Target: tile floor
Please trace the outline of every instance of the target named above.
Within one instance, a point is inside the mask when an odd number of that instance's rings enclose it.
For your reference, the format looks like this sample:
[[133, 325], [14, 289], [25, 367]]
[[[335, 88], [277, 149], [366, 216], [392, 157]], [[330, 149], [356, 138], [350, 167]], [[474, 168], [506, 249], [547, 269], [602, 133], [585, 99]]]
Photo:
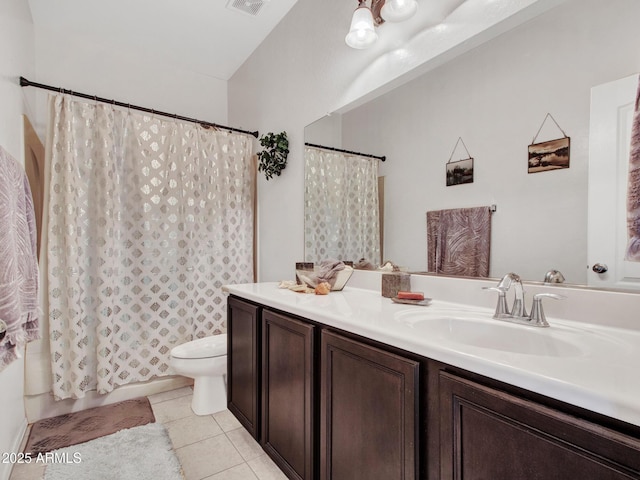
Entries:
[[[167, 430], [183, 469], [185, 480], [287, 480], [285, 476], [264, 452], [259, 445], [228, 410], [210, 416], [195, 416], [190, 407], [192, 392], [191, 386], [179, 389], [150, 396], [149, 398], [157, 422], [163, 424]], [[9, 480], [41, 480], [44, 475], [44, 466], [31, 463], [16, 465]]]

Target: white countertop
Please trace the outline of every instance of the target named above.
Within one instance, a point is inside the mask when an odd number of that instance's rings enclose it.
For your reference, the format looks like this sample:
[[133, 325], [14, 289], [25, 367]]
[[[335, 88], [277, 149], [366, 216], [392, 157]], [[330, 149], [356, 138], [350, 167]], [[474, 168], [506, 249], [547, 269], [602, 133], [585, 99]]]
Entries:
[[[581, 323], [547, 317], [551, 328], [538, 328], [512, 324], [492, 319], [492, 310], [434, 300], [428, 307], [397, 304], [374, 291], [348, 287], [341, 291], [324, 295], [302, 294], [279, 288], [275, 282], [225, 286], [230, 294], [350, 332], [436, 360], [639, 426], [640, 422], [640, 331]], [[482, 348], [474, 344], [474, 334], [482, 342], [494, 343], [497, 348]], [[539, 347], [550, 348], [551, 354], [538, 354]]]

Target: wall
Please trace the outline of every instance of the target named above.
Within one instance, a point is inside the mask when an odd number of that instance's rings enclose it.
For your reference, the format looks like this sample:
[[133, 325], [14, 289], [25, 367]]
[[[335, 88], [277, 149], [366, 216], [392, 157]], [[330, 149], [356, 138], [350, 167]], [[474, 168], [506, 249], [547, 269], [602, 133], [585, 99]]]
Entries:
[[[23, 74], [27, 79], [40, 83], [132, 104], [221, 124], [227, 125], [227, 82], [218, 79], [133, 56], [128, 52], [108, 49], [103, 45], [91, 43], [85, 39], [69, 35], [62, 31], [35, 27], [35, 73]], [[183, 377], [171, 377], [121, 388], [108, 395], [98, 395], [92, 392], [80, 400], [67, 400], [55, 402], [50, 392], [51, 374], [47, 333], [48, 325], [45, 317], [43, 321], [43, 339], [28, 345], [24, 393], [27, 417], [30, 422], [45, 418], [179, 387], [191, 381]], [[44, 143], [46, 135], [46, 100], [49, 92], [30, 87], [24, 90], [35, 94], [36, 118], [33, 124]], [[41, 305], [44, 311], [48, 310], [46, 301], [47, 283], [45, 277], [42, 281]], [[41, 255], [41, 271], [45, 271], [46, 255]]]
[[294, 262], [303, 259], [303, 171], [304, 127], [328, 113], [374, 96], [431, 69], [493, 37], [559, 4], [563, 0], [518, 0], [462, 3], [437, 26], [431, 18], [417, 19], [411, 26], [411, 37], [399, 46], [394, 40], [407, 28], [401, 24], [380, 26], [380, 40], [372, 49], [363, 51], [351, 49], [345, 45], [344, 40], [355, 4], [338, 0], [319, 2], [312, 0], [299, 0], [289, 13], [231, 79], [228, 86], [229, 98], [229, 122], [251, 126], [263, 132], [287, 130], [290, 140], [290, 153], [287, 167], [281, 176], [268, 182], [261, 178], [258, 187], [258, 278], [262, 281], [292, 278]]
[[[69, 35], [62, 31], [36, 27], [36, 79], [29, 79], [41, 83], [124, 102], [221, 124], [227, 125], [227, 82], [211, 77], [134, 56], [127, 51], [116, 51], [99, 44], [92, 43], [82, 38]], [[48, 93], [38, 92], [38, 131], [44, 131], [46, 111], [44, 98]]]
[[[635, 26], [640, 15], [640, 3], [634, 0], [617, 0], [605, 3], [597, 0], [572, 0], [485, 44], [375, 100], [343, 115], [343, 147], [387, 156], [389, 161], [382, 163], [380, 173], [385, 176], [385, 257], [416, 271], [427, 270], [425, 211], [496, 204], [497, 210], [492, 219], [491, 277], [499, 277], [512, 270], [527, 279], [542, 281], [547, 270], [559, 269], [570, 283], [587, 284], [587, 195], [590, 87], [640, 72], [640, 63]], [[570, 169], [527, 174], [527, 148], [549, 111], [571, 139]], [[445, 165], [460, 136], [474, 158], [474, 183], [445, 187]], [[563, 135], [549, 118], [537, 141], [551, 140]], [[458, 145], [453, 160], [468, 158], [463, 145]]]
[[[33, 27], [27, 3], [22, 0], [4, 0], [0, 5], [0, 70], [0, 143], [14, 158], [23, 162], [22, 115], [29, 112], [33, 107], [33, 97], [22, 91], [18, 84], [18, 76], [34, 74], [34, 54]], [[0, 453], [9, 452], [18, 452], [21, 440], [26, 427], [23, 397], [24, 358], [12, 363], [0, 373], [0, 405], [2, 405], [2, 426], [0, 430]], [[9, 479], [11, 464], [0, 463], [0, 479]]]

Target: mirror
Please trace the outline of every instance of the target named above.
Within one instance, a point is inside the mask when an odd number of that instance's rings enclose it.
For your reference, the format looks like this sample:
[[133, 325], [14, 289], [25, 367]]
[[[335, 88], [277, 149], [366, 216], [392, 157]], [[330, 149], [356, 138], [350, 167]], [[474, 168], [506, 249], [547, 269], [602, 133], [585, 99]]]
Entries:
[[[542, 281], [549, 270], [559, 270], [570, 284], [587, 284], [592, 273], [587, 264], [587, 216], [590, 103], [590, 88], [640, 71], [635, 19], [640, 18], [640, 2], [629, 0], [571, 0], [376, 98], [350, 110], [348, 106], [307, 126], [304, 141], [387, 157], [387, 161], [379, 164], [379, 174], [385, 177], [383, 257], [416, 272], [427, 271], [426, 211], [496, 205], [491, 224], [490, 277], [499, 277], [513, 270], [527, 280]], [[528, 145], [564, 137], [562, 130], [571, 138], [569, 168], [528, 173]], [[446, 186], [446, 162], [465, 159], [469, 156], [474, 157], [473, 182]], [[461, 137], [470, 153], [459, 147], [452, 152]], [[558, 123], [543, 121], [549, 112]]]

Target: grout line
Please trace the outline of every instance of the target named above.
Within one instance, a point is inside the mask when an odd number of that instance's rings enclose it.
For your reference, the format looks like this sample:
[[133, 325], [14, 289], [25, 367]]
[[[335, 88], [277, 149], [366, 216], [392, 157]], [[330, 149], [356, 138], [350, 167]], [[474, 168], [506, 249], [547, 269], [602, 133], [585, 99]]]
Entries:
[[[149, 404], [153, 407], [153, 405], [158, 405], [165, 402], [174, 400], [187, 396], [194, 394], [192, 388], [190, 392], [185, 392], [184, 394], [158, 401], [151, 403], [151, 401], [147, 395], [147, 399], [149, 400]], [[187, 388], [185, 387], [180, 387], [183, 388]], [[160, 393], [164, 393], [166, 392], [162, 392]], [[160, 394], [155, 394], [158, 395]]]

